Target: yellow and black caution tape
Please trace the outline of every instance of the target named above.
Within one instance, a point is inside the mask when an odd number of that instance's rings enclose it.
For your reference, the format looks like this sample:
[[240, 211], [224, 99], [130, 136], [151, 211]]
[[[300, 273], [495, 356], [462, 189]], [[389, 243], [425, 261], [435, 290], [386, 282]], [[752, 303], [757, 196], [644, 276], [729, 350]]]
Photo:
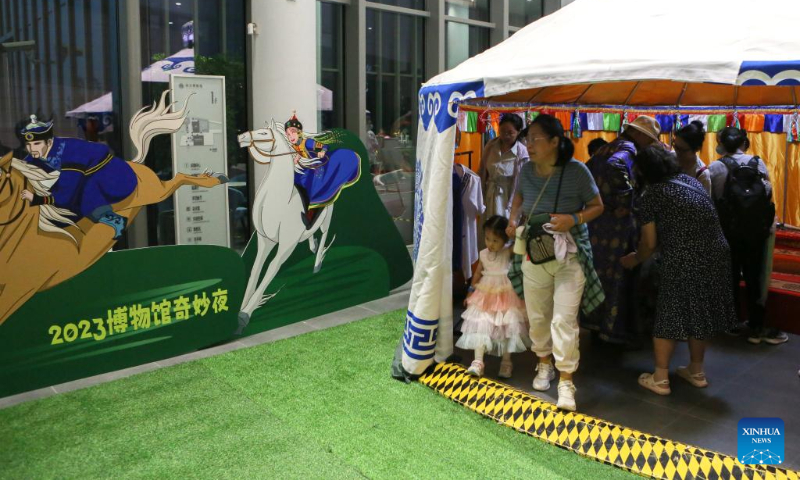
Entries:
[[740, 464], [734, 457], [668, 440], [575, 412], [561, 411], [553, 404], [511, 387], [485, 378], [478, 379], [467, 374], [464, 366], [447, 363], [436, 365], [434, 371], [421, 377], [419, 381], [446, 397], [474, 411], [516, 430], [587, 457], [644, 476], [661, 479], [753, 479], [800, 480], [800, 473], [772, 466]]

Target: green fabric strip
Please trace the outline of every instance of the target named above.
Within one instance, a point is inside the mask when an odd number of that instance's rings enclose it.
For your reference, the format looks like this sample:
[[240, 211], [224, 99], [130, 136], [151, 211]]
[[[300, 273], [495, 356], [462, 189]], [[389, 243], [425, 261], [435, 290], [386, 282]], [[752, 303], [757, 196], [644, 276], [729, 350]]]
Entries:
[[621, 115], [613, 113], [603, 113], [603, 131], [619, 131], [621, 126]]
[[466, 132], [472, 133], [477, 132], [478, 116], [478, 112], [467, 112], [467, 125]]
[[711, 133], [719, 131], [726, 127], [726, 121], [727, 123], [726, 115], [709, 115], [707, 118], [707, 132]]
[[587, 225], [583, 224], [572, 228], [571, 232], [578, 248], [578, 258], [585, 276], [586, 281], [581, 304], [582, 310], [587, 315], [596, 309], [605, 299], [604, 291], [601, 283], [593, 264], [593, 254]]

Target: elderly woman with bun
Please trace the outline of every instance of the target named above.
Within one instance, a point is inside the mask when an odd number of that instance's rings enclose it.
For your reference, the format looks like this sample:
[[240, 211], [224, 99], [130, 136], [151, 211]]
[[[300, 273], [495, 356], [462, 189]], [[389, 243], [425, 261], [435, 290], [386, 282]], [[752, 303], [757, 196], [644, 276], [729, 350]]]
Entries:
[[640, 374], [638, 384], [658, 395], [669, 395], [671, 391], [669, 376], [670, 363], [678, 341], [688, 339], [690, 364], [677, 368], [676, 373], [694, 387], [704, 388], [709, 384], [703, 369], [707, 340], [735, 325], [735, 315], [732, 292], [729, 286], [731, 281], [730, 248], [724, 236], [714, 204], [699, 181], [683, 173], [673, 153], [658, 145], [652, 145], [638, 152], [634, 164], [634, 174], [639, 185], [643, 190], [639, 202], [638, 218], [641, 231], [637, 250], [621, 258], [623, 268], [632, 269], [646, 260], [659, 248], [662, 256], [661, 281], [658, 292], [657, 311], [652, 334], [654, 349], [654, 371]]
[[709, 169], [697, 154], [703, 146], [706, 134], [704, 125], [699, 121], [693, 121], [676, 132], [673, 142], [673, 148], [676, 154], [678, 162], [683, 173], [699, 181], [710, 196], [712, 190], [711, 180], [711, 173]]

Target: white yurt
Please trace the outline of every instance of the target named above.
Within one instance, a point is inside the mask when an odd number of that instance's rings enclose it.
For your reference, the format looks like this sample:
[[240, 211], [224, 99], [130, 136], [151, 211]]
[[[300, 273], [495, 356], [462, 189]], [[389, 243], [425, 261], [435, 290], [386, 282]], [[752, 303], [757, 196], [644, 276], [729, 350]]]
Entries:
[[464, 115], [494, 109], [499, 111], [559, 113], [566, 127], [580, 137], [580, 130], [591, 130], [597, 114], [622, 115], [622, 126], [638, 114], [660, 116], [665, 123], [700, 118], [714, 124], [733, 124], [765, 136], [764, 142], [754, 142], [755, 147], [769, 150], [771, 173], [779, 215], [784, 223], [800, 225], [800, 150], [798, 146], [798, 87], [800, 83], [800, 37], [796, 33], [800, 12], [795, 0], [603, 0], [578, 0], [521, 30], [502, 43], [429, 80], [419, 91], [419, 113], [415, 224], [415, 270], [402, 346], [398, 351], [405, 374], [419, 375], [433, 363], [445, 361], [453, 352], [452, 258], [452, 175], [457, 132], [465, 126]]

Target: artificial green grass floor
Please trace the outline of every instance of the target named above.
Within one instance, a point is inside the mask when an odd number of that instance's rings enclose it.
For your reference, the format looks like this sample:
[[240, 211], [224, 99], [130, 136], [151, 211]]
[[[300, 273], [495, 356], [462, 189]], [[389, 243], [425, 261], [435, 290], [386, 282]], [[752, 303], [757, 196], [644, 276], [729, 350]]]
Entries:
[[85, 389], [0, 410], [0, 478], [375, 478], [531, 478], [535, 479], [631, 477], [627, 472], [603, 465], [521, 434], [467, 410], [418, 383], [407, 385], [390, 378], [389, 365], [404, 324], [404, 312], [395, 312], [330, 329], [146, 373]]

